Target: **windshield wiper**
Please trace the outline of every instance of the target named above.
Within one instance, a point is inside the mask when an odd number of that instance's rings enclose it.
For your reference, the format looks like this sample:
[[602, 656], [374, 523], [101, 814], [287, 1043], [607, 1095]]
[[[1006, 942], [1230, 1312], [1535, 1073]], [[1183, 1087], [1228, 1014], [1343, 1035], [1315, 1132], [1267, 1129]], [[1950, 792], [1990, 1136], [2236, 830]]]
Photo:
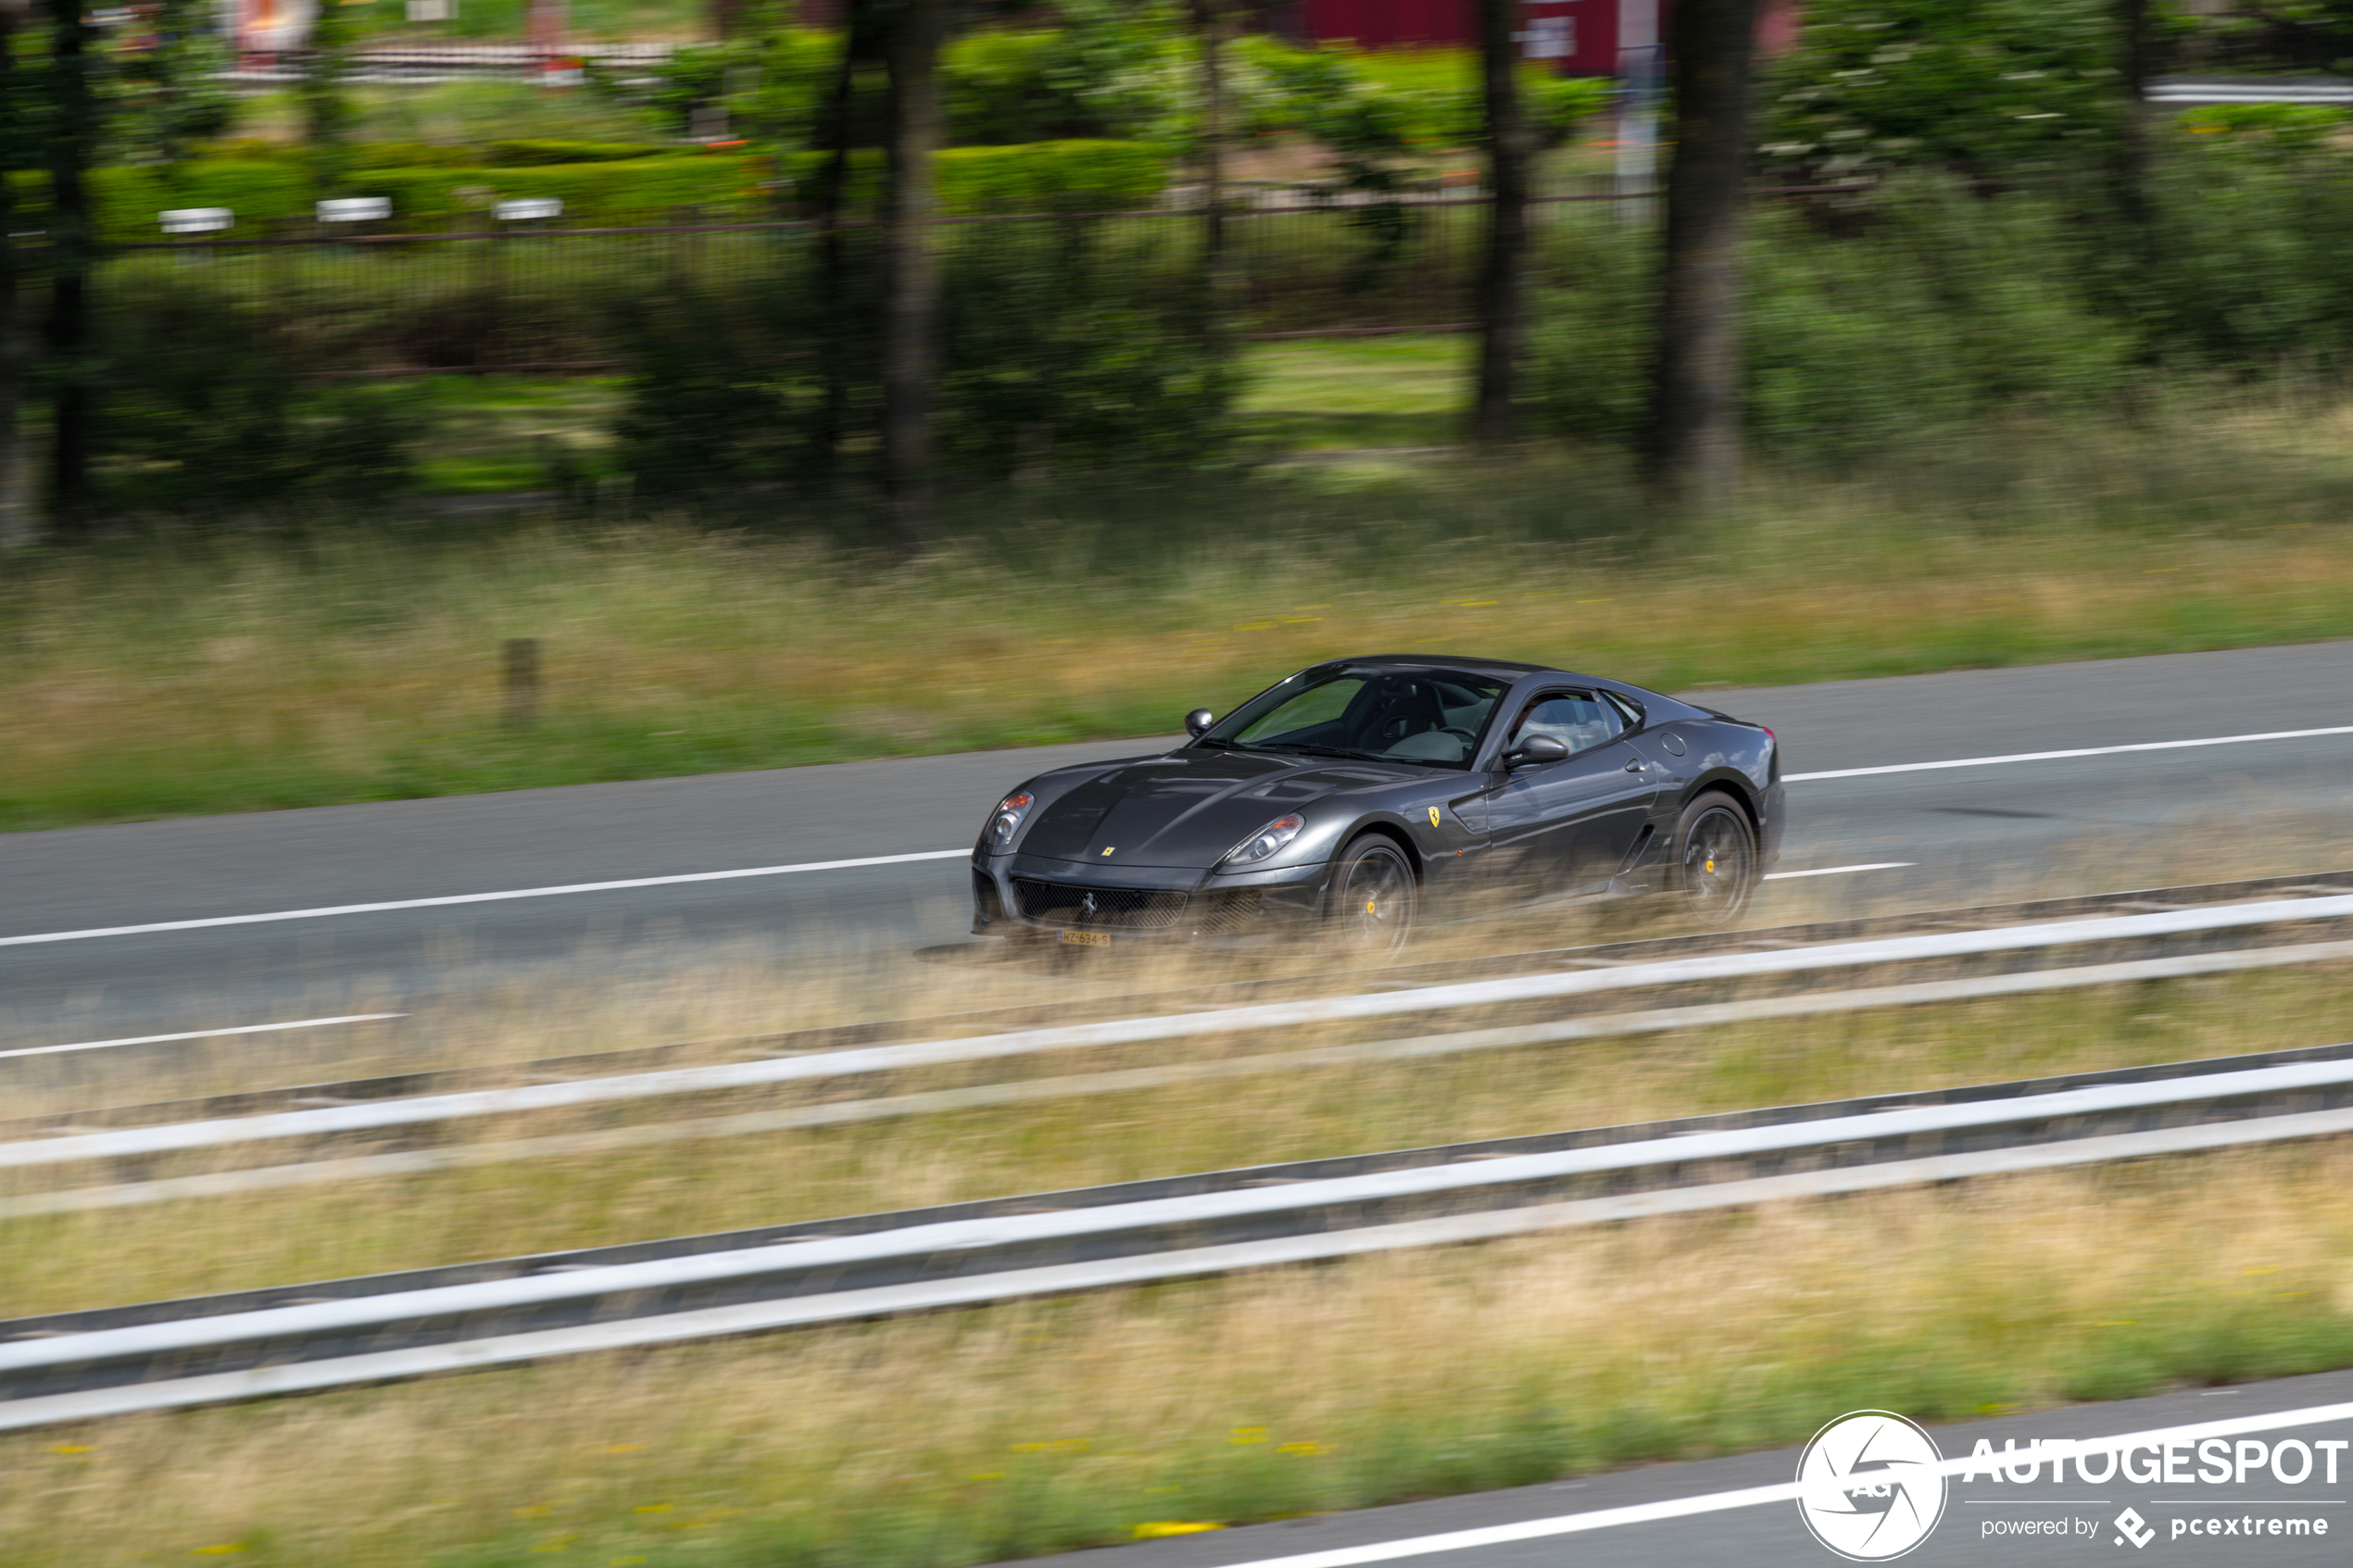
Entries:
[[1207, 735], [1202, 735], [1192, 740], [1190, 744], [1196, 747], [1216, 749], [1235, 749], [1235, 743], [1227, 739]]

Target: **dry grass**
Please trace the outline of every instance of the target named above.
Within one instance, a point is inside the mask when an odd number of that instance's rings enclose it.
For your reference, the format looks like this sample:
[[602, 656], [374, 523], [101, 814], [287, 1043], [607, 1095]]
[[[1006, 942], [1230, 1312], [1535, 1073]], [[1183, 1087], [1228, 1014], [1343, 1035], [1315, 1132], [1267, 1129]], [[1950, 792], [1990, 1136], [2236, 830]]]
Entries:
[[[12, 1220], [0, 1224], [0, 1316], [21, 1314], [1137, 1179], [1235, 1166], [2330, 1042], [2346, 1037], [2342, 999], [2348, 965], [2335, 965], [1840, 1015], [1411, 1061], [1365, 1063], [848, 1125], [654, 1145], [315, 1186]], [[640, 1108], [462, 1125], [453, 1137], [489, 1142], [682, 1115], [681, 1107], [661, 1101]], [[1266, 1040], [1141, 1046], [1038, 1065], [1048, 1073], [1266, 1049]], [[1002, 1077], [1004, 1064], [900, 1077], [888, 1092]], [[106, 1179], [82, 1171], [17, 1175], [11, 1192]], [[693, 1114], [806, 1101], [782, 1093], [733, 1095]], [[817, 1098], [876, 1091], [863, 1085], [822, 1088]], [[213, 1168], [195, 1156], [156, 1173]], [[1329, 1039], [1396, 1034], [1373, 1024]], [[338, 1143], [328, 1158], [362, 1151]]]
[[1802, 1440], [1824, 1418], [1856, 1407], [1893, 1408], [1930, 1420], [2342, 1365], [2353, 1351], [2353, 1151], [2339, 1144], [2052, 1174], [1638, 1224], [1140, 1291], [551, 1365], [227, 1411], [141, 1417], [0, 1439], [0, 1537], [25, 1568], [180, 1562], [201, 1551], [287, 1564], [637, 1563], [924, 1565], [983, 1560], [1128, 1538], [1146, 1522], [1239, 1523]]
[[[1302, 662], [1363, 649], [1465, 649], [1597, 668], [1666, 690], [2320, 638], [2353, 633], [2353, 550], [2339, 528], [2345, 483], [2328, 433], [2340, 412], [2267, 406], [2201, 410], [2147, 429], [2003, 434], [1960, 454], [1923, 455], [1919, 474], [1843, 482], [1760, 481], [1743, 513], [1707, 530], [1664, 523], [1633, 503], [1604, 460], [1549, 458], [1504, 472], [1456, 465], [1219, 481], [1091, 496], [1071, 488], [975, 498], [968, 541], [921, 565], [895, 569], [814, 545], [665, 526], [511, 532], [434, 545], [328, 533], [299, 547], [256, 543], [21, 561], [0, 596], [0, 722], [14, 740], [0, 771], [0, 825], [40, 825], [1165, 732], [1192, 705], [1223, 706]], [[544, 725], [527, 737], [495, 729], [497, 643], [519, 634], [543, 638], [549, 685]]]

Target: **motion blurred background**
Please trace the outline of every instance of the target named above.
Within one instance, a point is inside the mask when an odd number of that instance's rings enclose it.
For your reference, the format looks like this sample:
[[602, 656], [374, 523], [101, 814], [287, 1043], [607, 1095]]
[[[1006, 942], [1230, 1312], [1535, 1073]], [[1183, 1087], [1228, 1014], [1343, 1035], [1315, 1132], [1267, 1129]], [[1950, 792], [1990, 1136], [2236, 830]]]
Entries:
[[[1663, 692], [1762, 692], [1793, 769], [1889, 772], [1959, 758], [2297, 734], [2296, 749], [2108, 757], [2057, 774], [1926, 774], [1793, 795], [1805, 870], [1762, 907], [1783, 922], [2325, 871], [2346, 864], [2341, 649], [1867, 685], [1868, 679], [2353, 638], [2353, 5], [2342, 0], [0, 0], [0, 812], [7, 895], [0, 1096], [18, 1139], [446, 1083], [496, 1086], [978, 1027], [1168, 1008], [1306, 960], [1022, 967], [973, 957], [957, 847], [1030, 763], [943, 755], [1048, 745], [1105, 757], [1319, 659], [1372, 651], [1472, 653], [1600, 671]], [[2324, 1141], [1626, 1226], [6, 1436], [0, 1557], [30, 1563], [688, 1563], [934, 1568], [1775, 1447], [1857, 1405], [1947, 1421], [2353, 1366], [2347, 1153]], [[671, 1139], [660, 1111], [485, 1121], [278, 1186], [201, 1153], [114, 1170], [98, 1198], [37, 1173], [0, 1181], [0, 1319], [1389, 1148], [2323, 1045], [2343, 1038], [2344, 957], [2307, 964], [1656, 1030], [1641, 1037], [927, 1108]], [[1656, 933], [1609, 915], [1436, 940], [1428, 963]], [[635, 780], [672, 784], [497, 803], [369, 804]], [[639, 890], [613, 902], [437, 906], [595, 884]], [[918, 1098], [992, 1087], [957, 1068], [896, 1081]], [[359, 813], [131, 825], [308, 806]], [[800, 1115], [834, 1091], [726, 1100]], [[1141, 1047], [1087, 1059], [1112, 1073], [1168, 1066]], [[696, 776], [849, 762], [784, 783]]]

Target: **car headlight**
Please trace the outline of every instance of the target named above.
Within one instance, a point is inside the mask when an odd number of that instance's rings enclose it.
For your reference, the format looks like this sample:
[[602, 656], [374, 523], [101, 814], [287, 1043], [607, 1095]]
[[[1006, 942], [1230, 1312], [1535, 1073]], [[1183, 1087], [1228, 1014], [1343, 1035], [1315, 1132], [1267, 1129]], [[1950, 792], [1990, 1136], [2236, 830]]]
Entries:
[[1034, 797], [1026, 793], [1016, 793], [1001, 801], [984, 835], [985, 847], [989, 853], [1000, 853], [1009, 847], [1034, 801]]
[[1225, 866], [1240, 866], [1257, 863], [1273, 856], [1295, 838], [1305, 825], [1303, 816], [1291, 813], [1270, 822], [1232, 849], [1219, 863]]

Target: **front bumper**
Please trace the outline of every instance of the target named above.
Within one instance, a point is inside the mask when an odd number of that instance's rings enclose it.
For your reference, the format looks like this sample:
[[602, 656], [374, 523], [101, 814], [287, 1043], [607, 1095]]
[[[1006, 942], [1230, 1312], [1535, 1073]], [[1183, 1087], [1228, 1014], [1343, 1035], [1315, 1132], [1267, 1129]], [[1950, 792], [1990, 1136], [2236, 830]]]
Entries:
[[1023, 935], [1063, 941], [1065, 932], [1091, 941], [1259, 945], [1302, 934], [1320, 917], [1328, 863], [1220, 874], [1190, 868], [1109, 867], [1016, 854], [973, 859], [974, 935]]

